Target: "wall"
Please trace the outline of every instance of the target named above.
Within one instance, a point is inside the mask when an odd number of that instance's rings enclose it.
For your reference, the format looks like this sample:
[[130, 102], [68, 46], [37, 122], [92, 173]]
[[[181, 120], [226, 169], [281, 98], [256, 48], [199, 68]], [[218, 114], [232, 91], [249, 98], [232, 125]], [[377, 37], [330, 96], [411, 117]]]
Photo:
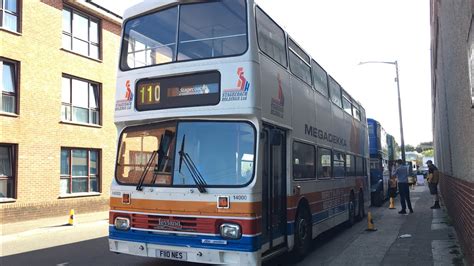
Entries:
[[432, 88], [433, 122], [435, 160], [442, 174], [440, 183], [442, 198], [452, 219], [463, 247], [467, 260], [474, 263], [473, 256], [474, 241], [473, 236], [474, 220], [474, 111], [471, 100], [471, 85], [469, 69], [469, 52], [470, 46], [468, 41], [472, 18], [474, 1], [468, 0], [453, 1], [449, 0], [431, 0], [432, 55]]
[[[116, 131], [113, 121], [116, 73], [120, 26], [117, 22], [102, 20], [101, 25], [107, 25], [107, 29], [102, 29], [102, 60], [95, 60], [66, 51], [61, 49], [62, 27], [62, 1], [54, 1], [24, 0], [21, 8], [22, 26], [22, 34], [15, 34], [0, 29], [0, 56], [20, 62], [19, 115], [15, 117], [0, 115], [1, 132], [0, 143], [13, 143], [18, 145], [16, 198], [14, 202], [0, 202], [0, 223], [7, 223], [24, 220], [57, 215], [67, 215], [70, 208], [80, 212], [102, 211], [108, 208], [109, 186], [114, 174]], [[100, 169], [100, 195], [66, 198], [60, 198], [60, 155], [61, 147], [72, 147], [97, 149], [101, 150]], [[101, 126], [98, 127], [61, 123], [61, 77], [66, 74], [101, 83]]]

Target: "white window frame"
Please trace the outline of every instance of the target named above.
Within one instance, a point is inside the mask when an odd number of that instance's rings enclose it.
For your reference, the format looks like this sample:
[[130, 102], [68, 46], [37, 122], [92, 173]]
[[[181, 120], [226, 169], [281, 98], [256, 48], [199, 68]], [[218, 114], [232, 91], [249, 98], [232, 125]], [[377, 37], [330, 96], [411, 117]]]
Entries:
[[[64, 13], [66, 11], [70, 12], [70, 17], [69, 24], [70, 32], [62, 30], [62, 38], [70, 38], [70, 47], [64, 47], [62, 43], [62, 48], [69, 51], [92, 58], [92, 59], [101, 60], [101, 25], [100, 20], [79, 11], [69, 6], [65, 5], [62, 12]], [[74, 32], [74, 24], [73, 22], [74, 18], [74, 14], [85, 18], [88, 22], [88, 36], [87, 41], [81, 38], [76, 36]], [[74, 39], [77, 39], [79, 41], [86, 42], [88, 47], [88, 53], [86, 54], [82, 53], [74, 48]], [[91, 41], [91, 22], [97, 23], [97, 42]], [[91, 55], [91, 46], [96, 46], [98, 50], [97, 51], [97, 57]]]

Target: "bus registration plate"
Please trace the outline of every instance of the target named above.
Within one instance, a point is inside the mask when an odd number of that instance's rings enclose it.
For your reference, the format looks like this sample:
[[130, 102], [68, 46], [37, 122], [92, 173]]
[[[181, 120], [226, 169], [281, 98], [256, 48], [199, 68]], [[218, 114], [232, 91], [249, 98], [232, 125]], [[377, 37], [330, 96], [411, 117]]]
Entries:
[[156, 250], [157, 257], [162, 258], [176, 260], [186, 261], [187, 259], [187, 253], [185, 252], [177, 251], [161, 250], [157, 249], [159, 250]]

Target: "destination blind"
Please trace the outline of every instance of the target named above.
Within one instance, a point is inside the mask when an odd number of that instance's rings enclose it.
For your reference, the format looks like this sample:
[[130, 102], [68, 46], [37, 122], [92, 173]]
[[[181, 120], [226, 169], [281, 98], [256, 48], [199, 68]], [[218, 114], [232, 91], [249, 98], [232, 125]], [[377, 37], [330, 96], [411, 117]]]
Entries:
[[138, 111], [143, 111], [195, 106], [214, 105], [218, 104], [220, 100], [220, 73], [216, 71], [185, 75], [152, 79], [143, 79], [137, 82], [136, 89], [135, 106]]

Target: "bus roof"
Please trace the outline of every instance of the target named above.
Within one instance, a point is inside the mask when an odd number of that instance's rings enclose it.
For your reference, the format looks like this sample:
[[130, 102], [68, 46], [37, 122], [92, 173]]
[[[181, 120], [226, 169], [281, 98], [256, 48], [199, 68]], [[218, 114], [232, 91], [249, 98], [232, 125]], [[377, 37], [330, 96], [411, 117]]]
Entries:
[[140, 14], [144, 13], [157, 8], [158, 7], [165, 6], [174, 3], [179, 2], [175, 0], [145, 0], [147, 1], [140, 2], [130, 7], [124, 11], [124, 20], [127, 18], [139, 15]]

